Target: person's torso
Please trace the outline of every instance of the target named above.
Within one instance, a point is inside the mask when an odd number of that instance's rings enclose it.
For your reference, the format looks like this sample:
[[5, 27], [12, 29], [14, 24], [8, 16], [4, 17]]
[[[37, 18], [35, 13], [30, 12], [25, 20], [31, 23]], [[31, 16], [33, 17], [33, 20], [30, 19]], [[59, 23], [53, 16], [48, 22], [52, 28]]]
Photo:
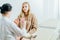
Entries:
[[[31, 14], [26, 18], [25, 17], [26, 24], [26, 28], [28, 32], [32, 27], [32, 20], [33, 14]], [[24, 28], [21, 26], [21, 22], [20, 24], [20, 28]], [[21, 16], [23, 17], [20, 17], [21, 20], [24, 16]]]
[[11, 26], [9, 20], [4, 17], [2, 17], [0, 21], [0, 39], [2, 40], [6, 40], [8, 38], [14, 38], [14, 35], [10, 29], [11, 29], [10, 26]]

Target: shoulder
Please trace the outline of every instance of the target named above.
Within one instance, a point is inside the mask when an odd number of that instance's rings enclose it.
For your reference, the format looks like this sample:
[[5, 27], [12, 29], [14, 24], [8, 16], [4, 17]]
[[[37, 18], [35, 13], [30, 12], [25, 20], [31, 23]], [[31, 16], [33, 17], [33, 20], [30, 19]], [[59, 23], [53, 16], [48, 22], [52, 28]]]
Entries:
[[35, 17], [36, 17], [34, 13], [30, 13], [30, 16], [34, 18]]
[[9, 25], [13, 25], [13, 21], [9, 19], [4, 21]]
[[12, 21], [8, 20], [6, 20], [7, 24], [11, 25], [12, 23]]
[[19, 18], [24, 16], [25, 15], [21, 12], [18, 17], [19, 17]]

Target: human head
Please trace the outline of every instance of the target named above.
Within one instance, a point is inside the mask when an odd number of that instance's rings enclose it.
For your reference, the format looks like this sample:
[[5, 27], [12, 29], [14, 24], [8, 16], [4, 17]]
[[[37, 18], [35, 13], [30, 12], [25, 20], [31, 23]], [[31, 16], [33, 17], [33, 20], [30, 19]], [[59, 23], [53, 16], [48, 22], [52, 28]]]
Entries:
[[28, 2], [24, 2], [22, 5], [22, 12], [26, 15], [28, 15], [30, 11], [30, 6]]
[[2, 15], [6, 15], [10, 14], [11, 9], [12, 11], [12, 6], [8, 3], [4, 3], [6, 4], [3, 4], [0, 8], [1, 11], [0, 11]]

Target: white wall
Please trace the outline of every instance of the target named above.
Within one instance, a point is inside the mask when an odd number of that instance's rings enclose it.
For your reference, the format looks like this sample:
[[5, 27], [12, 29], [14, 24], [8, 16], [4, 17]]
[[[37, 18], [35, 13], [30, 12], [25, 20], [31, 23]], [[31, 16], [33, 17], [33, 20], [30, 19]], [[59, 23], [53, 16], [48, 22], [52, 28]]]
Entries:
[[59, 10], [58, 17], [60, 20], [60, 0], [59, 1]]

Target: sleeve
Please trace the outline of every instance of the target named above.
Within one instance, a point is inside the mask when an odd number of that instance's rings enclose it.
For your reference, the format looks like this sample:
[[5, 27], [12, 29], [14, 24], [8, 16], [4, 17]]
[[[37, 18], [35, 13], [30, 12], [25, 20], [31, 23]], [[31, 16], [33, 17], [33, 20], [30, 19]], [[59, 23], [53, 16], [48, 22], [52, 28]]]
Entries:
[[17, 26], [13, 21], [11, 24], [11, 26], [12, 32], [16, 34], [18, 36], [28, 36], [30, 34], [28, 33], [22, 29], [21, 29], [18, 27]]
[[38, 25], [37, 21], [36, 16], [32, 15], [31, 24], [31, 30], [28, 32], [32, 34], [36, 32], [38, 27]]
[[32, 20], [32, 28], [33, 28], [37, 29], [37, 25], [38, 25], [37, 21], [36, 16], [33, 15]]

